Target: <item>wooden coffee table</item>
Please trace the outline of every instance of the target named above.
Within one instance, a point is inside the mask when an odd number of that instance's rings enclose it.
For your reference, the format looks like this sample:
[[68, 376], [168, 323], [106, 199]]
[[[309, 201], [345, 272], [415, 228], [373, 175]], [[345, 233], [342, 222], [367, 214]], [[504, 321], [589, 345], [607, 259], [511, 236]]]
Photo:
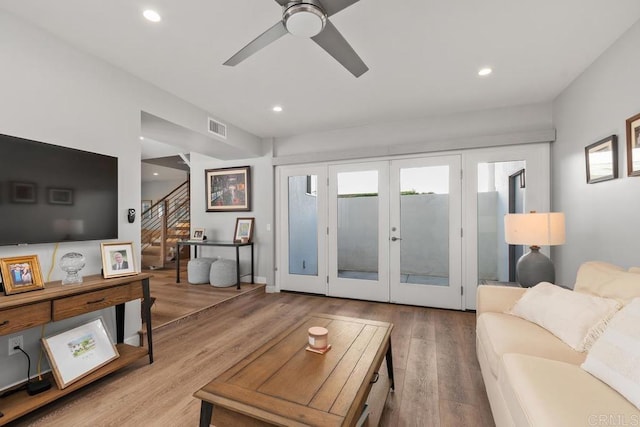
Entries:
[[[393, 373], [390, 335], [393, 325], [385, 322], [315, 313], [281, 333], [196, 392], [193, 396], [202, 400], [200, 426], [205, 427], [213, 423], [216, 427], [233, 426], [353, 426], [369, 415], [364, 425], [376, 425], [390, 389], [393, 389]], [[312, 326], [323, 326], [329, 330], [328, 341], [332, 348], [323, 355], [305, 350], [308, 338], [307, 329]], [[378, 372], [386, 355], [387, 373]]]

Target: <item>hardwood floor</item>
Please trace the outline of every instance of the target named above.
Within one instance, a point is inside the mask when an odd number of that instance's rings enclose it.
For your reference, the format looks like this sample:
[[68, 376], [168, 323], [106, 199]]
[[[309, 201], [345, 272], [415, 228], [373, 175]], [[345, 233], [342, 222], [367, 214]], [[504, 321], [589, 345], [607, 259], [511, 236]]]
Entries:
[[198, 423], [200, 402], [192, 396], [194, 392], [283, 329], [291, 325], [311, 311], [394, 322], [392, 341], [396, 391], [390, 394], [380, 425], [389, 426], [494, 426], [475, 353], [475, 314], [471, 313], [286, 293], [269, 294], [259, 291], [237, 298], [179, 322], [175, 326], [154, 331], [154, 364], [149, 365], [143, 360], [18, 420], [13, 426], [194, 426]]
[[235, 286], [223, 288], [215, 287], [206, 284], [198, 285], [189, 284], [187, 280], [186, 262], [183, 262], [184, 266], [181, 270], [181, 283], [176, 283], [175, 266], [152, 271], [153, 276], [150, 280], [150, 293], [154, 300], [151, 311], [153, 329], [157, 330], [169, 326], [173, 326], [181, 321], [207, 309], [248, 293], [259, 291], [263, 292], [264, 284], [253, 284], [243, 283], [238, 291]]

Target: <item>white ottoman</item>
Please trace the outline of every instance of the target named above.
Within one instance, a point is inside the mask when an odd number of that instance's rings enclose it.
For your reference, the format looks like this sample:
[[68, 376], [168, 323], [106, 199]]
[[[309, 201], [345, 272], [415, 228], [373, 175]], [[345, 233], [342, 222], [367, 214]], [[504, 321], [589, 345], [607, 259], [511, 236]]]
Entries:
[[217, 259], [211, 266], [209, 280], [211, 285], [215, 287], [228, 287], [236, 285], [237, 281], [236, 264], [235, 260], [223, 259]]
[[190, 260], [187, 265], [187, 270], [188, 282], [192, 284], [208, 284], [211, 266], [215, 259], [213, 258], [208, 258], [203, 257]]

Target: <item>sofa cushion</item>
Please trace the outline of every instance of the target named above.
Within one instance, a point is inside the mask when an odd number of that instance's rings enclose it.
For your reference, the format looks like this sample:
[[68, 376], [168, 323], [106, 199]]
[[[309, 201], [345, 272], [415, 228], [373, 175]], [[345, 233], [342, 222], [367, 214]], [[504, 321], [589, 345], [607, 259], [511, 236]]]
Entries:
[[590, 261], [582, 264], [579, 269], [576, 278], [574, 289], [576, 291], [608, 298], [613, 298], [627, 304], [632, 298], [640, 297], [640, 275], [634, 267], [630, 271], [626, 271], [620, 267], [610, 264], [602, 262]]
[[498, 366], [503, 355], [509, 353], [520, 353], [550, 358], [578, 365], [585, 360], [586, 354], [574, 350], [548, 331], [533, 323], [518, 317], [509, 314], [488, 312], [480, 315], [477, 320], [477, 336], [478, 344], [483, 350], [494, 377], [498, 376]]
[[624, 396], [640, 409], [640, 326], [640, 298], [636, 298], [615, 315], [603, 334], [594, 345], [581, 367], [604, 382]]
[[615, 391], [583, 370], [578, 366], [554, 360], [519, 354], [506, 354], [503, 358], [498, 379], [499, 385], [516, 426], [585, 426], [608, 425], [632, 425], [640, 419], [640, 412], [637, 408]]
[[551, 332], [575, 350], [580, 351], [587, 350], [604, 329], [610, 318], [621, 308], [621, 304], [615, 300], [573, 291], [559, 287], [547, 282], [542, 282], [527, 290], [510, 311], [510, 313], [535, 323]]

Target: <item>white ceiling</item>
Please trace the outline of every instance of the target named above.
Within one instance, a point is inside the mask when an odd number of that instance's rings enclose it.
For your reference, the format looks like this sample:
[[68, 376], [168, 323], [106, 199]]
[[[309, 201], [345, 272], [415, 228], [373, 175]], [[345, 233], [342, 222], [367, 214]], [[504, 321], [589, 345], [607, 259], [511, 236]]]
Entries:
[[[234, 68], [221, 65], [225, 60], [281, 18], [281, 8], [274, 0], [0, 0], [0, 8], [43, 28], [66, 41], [204, 109], [217, 118], [261, 137], [278, 137], [361, 125], [382, 121], [394, 121], [433, 115], [551, 101], [640, 17], [640, 0], [409, 0], [398, 1], [362, 0], [330, 18], [371, 70], [356, 79], [311, 40], [286, 35]], [[162, 22], [152, 25], [140, 16], [144, 8], [155, 8], [163, 17]], [[476, 73], [481, 66], [491, 66], [496, 71], [488, 78], [479, 78]], [[270, 108], [277, 103], [285, 110], [277, 115]]]

